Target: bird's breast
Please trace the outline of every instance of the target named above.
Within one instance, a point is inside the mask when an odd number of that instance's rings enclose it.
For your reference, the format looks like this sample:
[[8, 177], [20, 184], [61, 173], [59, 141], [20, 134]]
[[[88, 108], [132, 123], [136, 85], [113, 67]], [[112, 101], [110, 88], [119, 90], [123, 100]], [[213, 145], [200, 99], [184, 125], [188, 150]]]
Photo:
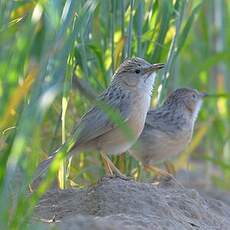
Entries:
[[142, 131], [144, 127], [145, 122], [148, 110], [149, 110], [151, 98], [147, 93], [137, 94], [136, 96], [133, 103], [133, 110], [130, 118], [128, 122], [129, 126], [132, 127], [134, 133], [136, 134], [137, 138], [138, 138]]
[[138, 138], [143, 130], [146, 117], [150, 104], [150, 100], [151, 100], [150, 96], [137, 94], [133, 98], [132, 111], [127, 123], [132, 135], [130, 136], [123, 130], [122, 129], [118, 127], [114, 129], [99, 138], [98, 143], [99, 149], [104, 152], [111, 154], [119, 154], [124, 152], [131, 148]]

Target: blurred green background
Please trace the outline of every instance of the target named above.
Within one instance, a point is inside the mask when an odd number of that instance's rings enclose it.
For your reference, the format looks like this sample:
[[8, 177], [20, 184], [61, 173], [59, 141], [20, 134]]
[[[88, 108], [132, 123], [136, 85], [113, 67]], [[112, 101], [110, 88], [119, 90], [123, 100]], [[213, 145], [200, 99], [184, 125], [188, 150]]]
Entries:
[[[26, 193], [34, 171], [40, 161], [44, 159], [70, 136], [73, 127], [79, 119], [92, 105], [92, 99], [107, 87], [115, 70], [125, 58], [135, 56], [143, 57], [151, 63], [158, 62], [168, 63], [165, 70], [154, 88], [152, 106], [160, 104], [168, 93], [178, 87], [192, 87], [211, 94], [205, 101], [196, 126], [193, 141], [183, 154], [174, 162], [177, 170], [188, 169], [192, 171], [201, 170], [204, 180], [221, 189], [230, 190], [230, 79], [228, 74], [230, 63], [230, 5], [228, 0], [98, 0], [43, 0], [37, 1], [9, 0], [1, 0], [0, 5], [0, 195], [0, 225], [15, 228], [26, 223], [37, 200], [46, 189], [49, 182], [42, 184], [39, 190], [28, 200]], [[94, 183], [105, 174], [99, 153], [82, 153], [74, 158], [69, 175], [65, 182], [66, 187], [74, 186], [81, 187]], [[139, 180], [144, 180], [149, 176], [143, 172], [138, 162], [126, 154], [112, 158], [116, 165], [127, 175], [135, 176]], [[17, 195], [12, 197], [10, 190], [17, 190]], [[20, 181], [20, 186], [15, 186], [14, 181]], [[59, 179], [62, 188], [64, 183]], [[55, 176], [53, 171], [51, 178]]]

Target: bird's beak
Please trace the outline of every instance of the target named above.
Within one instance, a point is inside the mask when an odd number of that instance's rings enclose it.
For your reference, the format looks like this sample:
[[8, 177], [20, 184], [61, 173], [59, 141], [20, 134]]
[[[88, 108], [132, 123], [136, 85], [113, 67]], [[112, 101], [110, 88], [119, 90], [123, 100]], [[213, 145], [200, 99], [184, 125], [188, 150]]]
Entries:
[[201, 98], [207, 97], [209, 95], [207, 93], [201, 92], [200, 95]]
[[165, 64], [161, 63], [157, 63], [155, 64], [150, 65], [152, 66], [147, 67], [144, 69], [144, 73], [150, 73], [160, 69], [164, 68]]

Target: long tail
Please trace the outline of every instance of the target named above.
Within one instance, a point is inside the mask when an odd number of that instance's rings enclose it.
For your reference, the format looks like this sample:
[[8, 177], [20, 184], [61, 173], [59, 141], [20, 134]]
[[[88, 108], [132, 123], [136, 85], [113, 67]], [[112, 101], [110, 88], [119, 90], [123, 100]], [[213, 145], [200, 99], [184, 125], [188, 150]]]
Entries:
[[37, 187], [38, 183], [39, 185], [41, 181], [44, 176], [44, 174], [45, 176], [47, 172], [49, 168], [49, 167], [51, 164], [56, 155], [61, 149], [64, 146], [59, 147], [57, 150], [56, 150], [50, 154], [49, 158], [41, 162], [37, 168], [34, 174], [32, 181], [32, 187]]

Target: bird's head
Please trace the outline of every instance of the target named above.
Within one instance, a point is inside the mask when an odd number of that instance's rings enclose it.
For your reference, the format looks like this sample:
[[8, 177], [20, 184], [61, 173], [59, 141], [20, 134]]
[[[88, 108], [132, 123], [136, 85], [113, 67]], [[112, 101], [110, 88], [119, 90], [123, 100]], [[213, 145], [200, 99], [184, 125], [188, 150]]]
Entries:
[[189, 112], [191, 113], [194, 118], [195, 119], [196, 119], [202, 105], [203, 100], [206, 95], [207, 97], [207, 94], [206, 93], [202, 93], [196, 90], [197, 89], [185, 88], [179, 88], [172, 92], [168, 97], [165, 103], [166, 104], [174, 104], [178, 106], [179, 107], [184, 108]]
[[141, 58], [136, 57], [134, 58], [128, 59], [123, 62], [120, 66], [115, 73], [114, 78], [116, 78], [120, 80], [129, 87], [146, 88], [147, 86], [147, 88], [153, 85], [155, 80], [156, 74], [156, 72], [164, 67], [164, 64], [160, 63], [155, 64], [151, 64], [145, 60]]

